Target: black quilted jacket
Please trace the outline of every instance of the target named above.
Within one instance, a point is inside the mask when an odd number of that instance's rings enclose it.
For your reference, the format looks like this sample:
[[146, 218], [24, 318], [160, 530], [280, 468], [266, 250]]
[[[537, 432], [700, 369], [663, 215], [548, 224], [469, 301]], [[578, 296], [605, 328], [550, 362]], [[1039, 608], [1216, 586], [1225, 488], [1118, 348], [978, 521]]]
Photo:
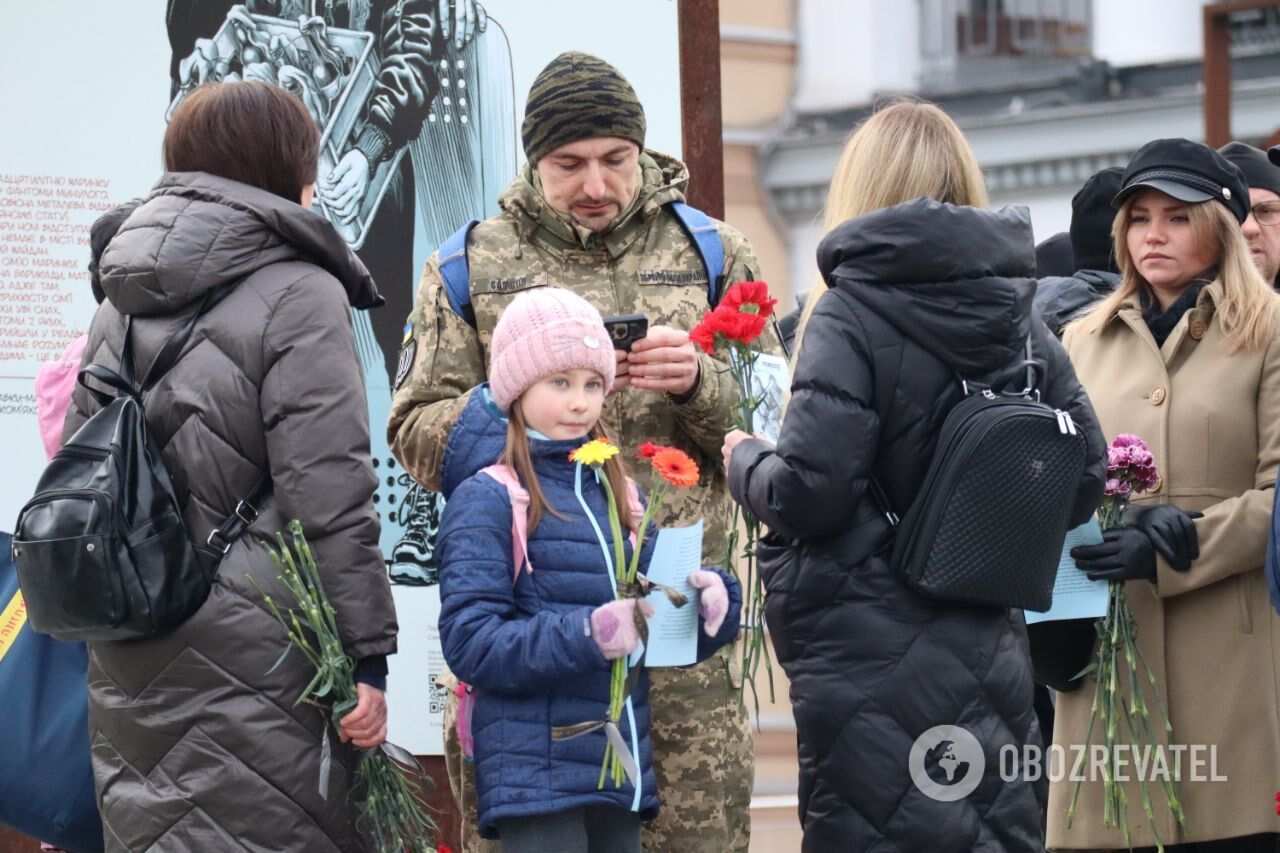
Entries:
[[[308, 534], [347, 652], [357, 659], [394, 652], [398, 627], [380, 550], [365, 398], [349, 312], [381, 303], [369, 275], [326, 219], [262, 190], [202, 173], [168, 173], [124, 222], [96, 261], [106, 298], [91, 324], [85, 359], [117, 365], [128, 314], [139, 376], [209, 288], [241, 280], [231, 293], [199, 320], [181, 358], [144, 398], [148, 424], [159, 443], [192, 534], [203, 539], [266, 472], [275, 488], [249, 532], [224, 557], [207, 602], [172, 634], [143, 642], [90, 644], [89, 693], [93, 766], [108, 851], [280, 850], [336, 853], [362, 849], [353, 827], [349, 784], [354, 752], [333, 737], [327, 800], [320, 793], [323, 720], [316, 707], [295, 703], [314, 672], [296, 652], [272, 668], [288, 644], [284, 631], [269, 615], [256, 588], [276, 589], [274, 568], [260, 542], [297, 517]], [[83, 389], [77, 389], [64, 429], [68, 436], [98, 407]]]
[[[1000, 779], [1000, 749], [1040, 742], [1024, 621], [1020, 611], [940, 602], [917, 595], [894, 578], [887, 563], [892, 532], [866, 491], [873, 473], [901, 513], [913, 500], [931, 459], [942, 420], [961, 395], [958, 375], [981, 380], [1018, 360], [1029, 331], [1036, 358], [1048, 364], [1043, 399], [1069, 412], [1088, 437], [1089, 461], [1071, 518], [1078, 524], [1092, 512], [1103, 489], [1106, 448], [1094, 414], [1059, 344], [1032, 312], [1034, 262], [1031, 229], [1025, 208], [985, 211], [919, 199], [846, 222], [826, 237], [819, 248], [819, 268], [829, 284], [804, 333], [790, 400], [777, 449], [755, 438], [738, 446], [728, 479], [733, 495], [774, 531], [762, 548], [761, 561], [767, 589], [766, 615], [776, 652], [789, 677], [799, 740], [801, 818], [805, 851], [1042, 851], [1041, 813], [1047, 787]], [[975, 791], [954, 802], [932, 799], [913, 783], [908, 762], [915, 739], [939, 724], [963, 727], [977, 739], [986, 763]]]

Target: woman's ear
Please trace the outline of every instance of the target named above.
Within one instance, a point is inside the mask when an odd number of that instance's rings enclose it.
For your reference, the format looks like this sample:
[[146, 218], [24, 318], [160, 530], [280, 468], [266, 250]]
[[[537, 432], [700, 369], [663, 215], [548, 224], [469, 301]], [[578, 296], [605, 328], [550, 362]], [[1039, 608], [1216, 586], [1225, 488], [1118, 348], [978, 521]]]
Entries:
[[300, 203], [305, 209], [311, 209], [315, 193], [315, 184], [311, 183], [303, 187], [301, 192]]

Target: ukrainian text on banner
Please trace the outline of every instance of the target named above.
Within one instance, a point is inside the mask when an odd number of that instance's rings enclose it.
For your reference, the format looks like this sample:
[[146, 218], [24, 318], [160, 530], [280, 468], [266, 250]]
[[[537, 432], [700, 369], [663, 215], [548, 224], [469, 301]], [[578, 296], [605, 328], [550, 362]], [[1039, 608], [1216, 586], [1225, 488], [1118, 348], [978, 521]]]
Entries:
[[[433, 538], [442, 502], [401, 471], [385, 445], [385, 426], [402, 333], [423, 264], [443, 239], [466, 222], [496, 213], [498, 197], [523, 161], [519, 139], [525, 93], [541, 68], [563, 50], [586, 50], [609, 60], [629, 78], [645, 106], [650, 147], [680, 153], [677, 9], [670, 0], [649, 3], [641, 14], [625, 0], [492, 0], [336, 0], [253, 0], [240, 6], [224, 0], [129, 0], [106, 4], [14, 2], [5, 9], [8, 29], [27, 36], [11, 40], [0, 60], [0, 110], [15, 132], [0, 135], [0, 438], [6, 450], [6, 476], [0, 484], [0, 531], [9, 529], [44, 467], [32, 388], [36, 370], [86, 331], [96, 306], [87, 274], [89, 226], [102, 212], [147, 192], [161, 172], [160, 145], [168, 115], [197, 81], [209, 79], [267, 79], [289, 86], [306, 102], [322, 132], [322, 150], [316, 210], [330, 219], [370, 268], [388, 305], [352, 316], [369, 405], [384, 556], [393, 585], [401, 630], [400, 653], [392, 659], [389, 698], [391, 738], [416, 754], [440, 753], [443, 694], [433, 683], [443, 664], [436, 627], [439, 605]], [[409, 138], [371, 162], [359, 142], [372, 97], [393, 70], [409, 74], [429, 97], [401, 115]], [[421, 46], [383, 37], [404, 16], [435, 15], [442, 7], [462, 16], [464, 23], [446, 39], [437, 27]], [[395, 50], [417, 50], [431, 62], [406, 62]]]

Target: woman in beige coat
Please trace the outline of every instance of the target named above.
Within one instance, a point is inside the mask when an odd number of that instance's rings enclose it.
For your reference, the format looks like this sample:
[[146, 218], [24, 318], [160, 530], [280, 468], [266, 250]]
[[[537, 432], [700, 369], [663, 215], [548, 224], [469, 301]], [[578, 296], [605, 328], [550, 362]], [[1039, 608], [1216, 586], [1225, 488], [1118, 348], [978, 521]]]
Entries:
[[[1178, 827], [1157, 784], [1150, 786], [1156, 826], [1145, 817], [1133, 759], [1125, 769], [1128, 818], [1136, 848], [1161, 841], [1178, 851], [1276, 851], [1279, 826], [1272, 795], [1280, 785], [1280, 620], [1270, 607], [1263, 571], [1280, 447], [1280, 337], [1276, 297], [1257, 274], [1238, 226], [1248, 213], [1248, 191], [1238, 170], [1207, 147], [1184, 140], [1158, 140], [1139, 150], [1126, 171], [1112, 234], [1123, 280], [1115, 293], [1067, 331], [1064, 343], [1108, 438], [1134, 432], [1148, 442], [1163, 480], [1155, 491], [1135, 499], [1128, 528], [1111, 535], [1103, 545], [1076, 549], [1077, 562], [1091, 577], [1128, 581], [1127, 597], [1138, 623], [1138, 640], [1173, 725], [1164, 753], [1182, 777], [1176, 788], [1185, 812], [1185, 826]], [[1086, 762], [1083, 787], [1071, 827], [1065, 817], [1077, 783], [1068, 776], [1052, 782], [1048, 820], [1050, 849], [1125, 849], [1122, 831], [1103, 827], [1101, 774], [1091, 775]], [[1054, 741], [1069, 765], [1086, 740], [1095, 683], [1088, 679], [1081, 690], [1059, 696]], [[1096, 726], [1092, 742], [1103, 741]]]

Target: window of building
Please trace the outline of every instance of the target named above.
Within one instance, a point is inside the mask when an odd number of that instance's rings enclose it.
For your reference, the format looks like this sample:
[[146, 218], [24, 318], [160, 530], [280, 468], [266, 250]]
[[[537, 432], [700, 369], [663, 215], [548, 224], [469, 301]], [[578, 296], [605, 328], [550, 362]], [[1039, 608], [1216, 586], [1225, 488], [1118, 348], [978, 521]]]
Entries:
[[1091, 47], [1091, 0], [920, 0], [920, 14], [922, 61], [926, 86], [960, 82], [971, 76], [997, 74], [1004, 70], [1011, 75], [1024, 74], [1028, 67], [1057, 66], [1063, 61], [1089, 55]]

